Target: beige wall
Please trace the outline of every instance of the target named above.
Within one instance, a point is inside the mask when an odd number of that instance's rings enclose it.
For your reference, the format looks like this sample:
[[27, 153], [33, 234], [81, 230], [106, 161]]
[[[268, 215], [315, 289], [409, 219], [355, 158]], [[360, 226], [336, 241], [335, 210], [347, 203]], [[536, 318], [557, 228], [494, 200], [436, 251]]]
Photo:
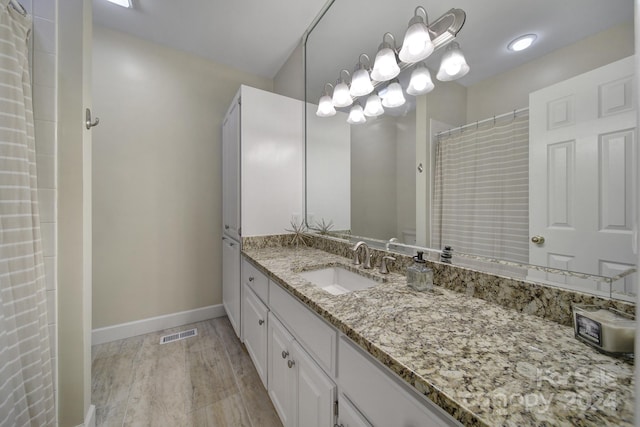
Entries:
[[472, 122], [528, 106], [529, 93], [633, 54], [634, 50], [634, 26], [632, 20], [627, 23], [602, 32], [550, 53], [540, 58], [508, 71], [492, 77], [469, 87], [467, 91], [467, 122]]
[[304, 101], [304, 72], [303, 47], [301, 41], [280, 69], [274, 78], [273, 91], [278, 94]]
[[228, 106], [241, 83], [267, 90], [272, 90], [273, 82], [181, 52], [100, 27], [94, 27], [93, 93], [95, 110], [101, 121], [93, 135], [93, 327], [98, 328], [221, 303], [221, 123]]

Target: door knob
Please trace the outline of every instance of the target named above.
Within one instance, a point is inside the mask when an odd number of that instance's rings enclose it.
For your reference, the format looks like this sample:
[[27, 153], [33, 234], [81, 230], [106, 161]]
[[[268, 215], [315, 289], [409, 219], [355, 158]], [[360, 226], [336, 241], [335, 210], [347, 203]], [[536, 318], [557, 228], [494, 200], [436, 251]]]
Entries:
[[540, 245], [544, 243], [545, 242], [545, 238], [542, 236], [538, 235], [531, 237], [531, 241], [535, 244]]
[[88, 130], [98, 125], [99, 123], [99, 118], [97, 117], [96, 116], [95, 121], [92, 122], [91, 111], [89, 108], [86, 108], [86, 112], [85, 117], [86, 121], [85, 125]]

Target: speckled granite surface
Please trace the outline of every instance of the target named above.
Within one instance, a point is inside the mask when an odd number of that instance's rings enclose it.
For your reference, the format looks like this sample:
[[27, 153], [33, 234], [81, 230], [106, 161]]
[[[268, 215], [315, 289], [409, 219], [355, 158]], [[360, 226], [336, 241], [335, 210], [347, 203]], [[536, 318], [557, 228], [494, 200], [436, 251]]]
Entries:
[[[604, 307], [611, 307], [627, 313], [635, 313], [635, 305], [624, 301], [614, 300], [572, 290], [555, 287], [478, 271], [471, 268], [436, 262], [427, 262], [434, 271], [434, 281], [444, 287], [466, 295], [486, 300], [524, 313], [536, 315], [568, 326], [572, 325], [572, 315], [571, 308], [573, 304], [588, 305], [598, 305]], [[351, 245], [334, 239], [314, 235], [308, 237], [308, 245], [347, 258], [351, 256]], [[397, 260], [389, 264], [389, 270], [397, 272], [404, 272], [413, 261], [411, 257], [405, 255], [392, 253]], [[379, 265], [381, 257], [390, 253], [372, 249], [372, 265]], [[428, 259], [433, 261], [431, 252]]]
[[[262, 248], [244, 247], [244, 254], [272, 279], [352, 339], [377, 359], [465, 425], [472, 426], [633, 426], [633, 366], [617, 359], [602, 355], [574, 338], [572, 329], [542, 318], [509, 309], [438, 286], [435, 295], [413, 291], [406, 286], [404, 276], [393, 273], [379, 279], [386, 281], [366, 290], [335, 296], [312, 285], [300, 277], [297, 272], [332, 264], [342, 264], [352, 269], [348, 259], [313, 248], [270, 247]], [[367, 272], [376, 275], [375, 269]]]

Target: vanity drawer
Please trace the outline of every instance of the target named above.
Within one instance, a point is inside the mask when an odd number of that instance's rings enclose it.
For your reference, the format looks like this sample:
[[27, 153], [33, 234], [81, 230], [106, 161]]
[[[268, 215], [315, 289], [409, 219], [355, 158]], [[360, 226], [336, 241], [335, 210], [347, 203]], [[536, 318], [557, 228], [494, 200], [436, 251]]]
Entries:
[[258, 297], [265, 303], [268, 301], [269, 283], [267, 276], [262, 273], [245, 258], [242, 258], [242, 281], [253, 290]]
[[272, 283], [269, 296], [269, 305], [271, 309], [308, 352], [312, 355], [314, 359], [331, 377], [335, 376], [335, 364], [337, 349], [337, 331], [291, 295], [279, 285]]
[[338, 376], [338, 382], [342, 391], [374, 426], [386, 426], [409, 427], [419, 426], [442, 427], [456, 427], [463, 426], [442, 409], [407, 386], [400, 378], [374, 359], [349, 339], [343, 336], [339, 342], [339, 358], [340, 364]]

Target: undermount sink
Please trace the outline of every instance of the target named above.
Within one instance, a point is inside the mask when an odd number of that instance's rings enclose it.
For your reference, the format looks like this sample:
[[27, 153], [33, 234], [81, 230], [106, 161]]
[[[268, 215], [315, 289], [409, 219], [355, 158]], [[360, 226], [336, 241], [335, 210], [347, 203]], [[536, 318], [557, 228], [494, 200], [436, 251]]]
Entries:
[[377, 281], [360, 275], [342, 267], [334, 266], [301, 272], [299, 275], [316, 286], [334, 295], [340, 295], [354, 291], [367, 289], [379, 284]]

